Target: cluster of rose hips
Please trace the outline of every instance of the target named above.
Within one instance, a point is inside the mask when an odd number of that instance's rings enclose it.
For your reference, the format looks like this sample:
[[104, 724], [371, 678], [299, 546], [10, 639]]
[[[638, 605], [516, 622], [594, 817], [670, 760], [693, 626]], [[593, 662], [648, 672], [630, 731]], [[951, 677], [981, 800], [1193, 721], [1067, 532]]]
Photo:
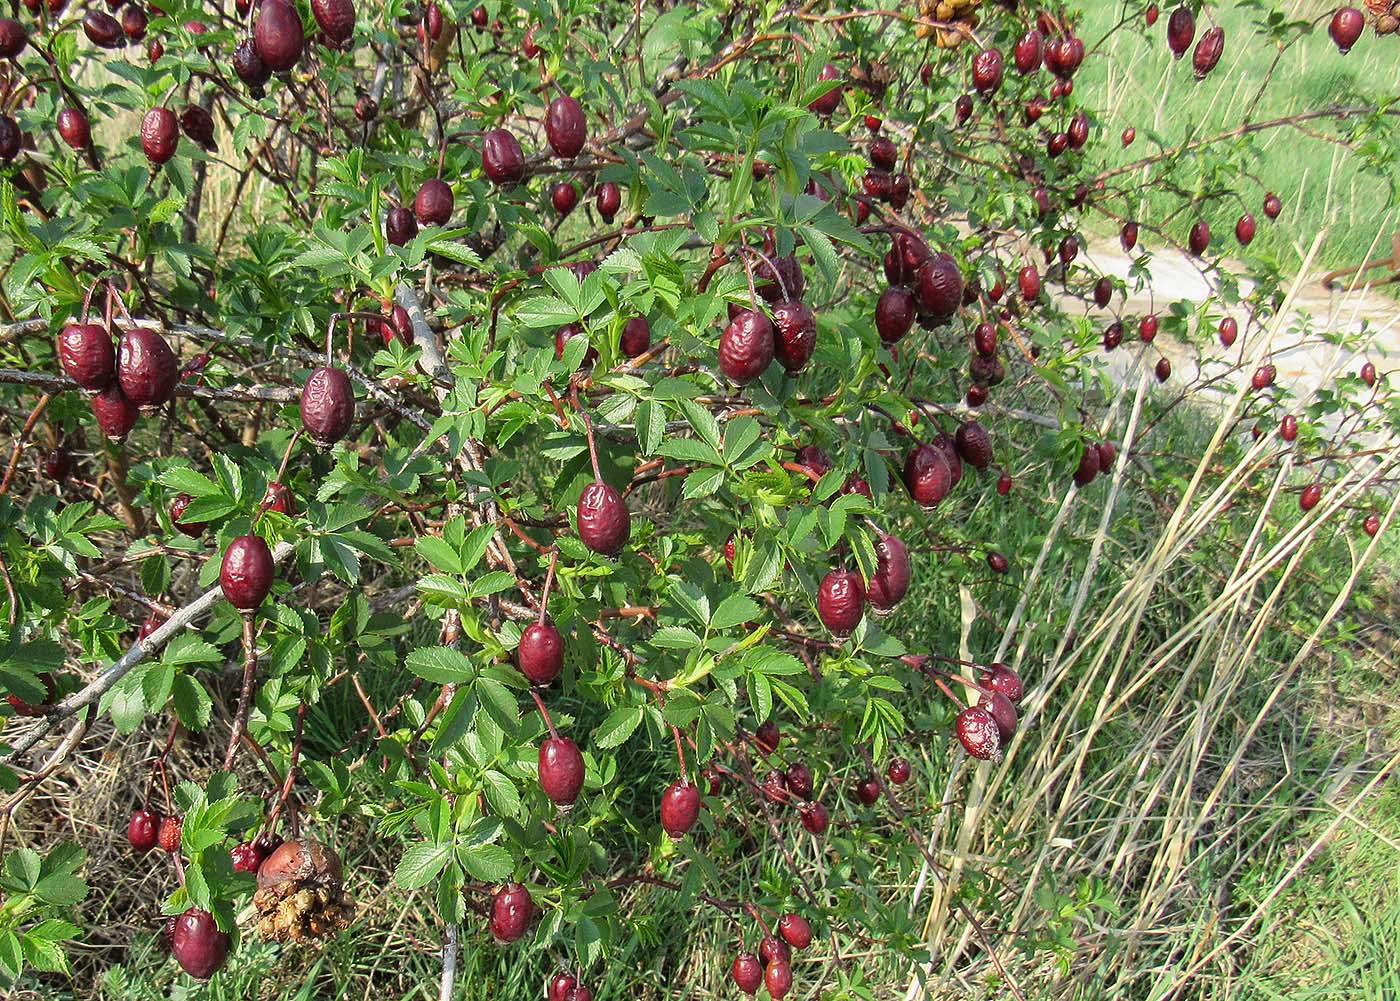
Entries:
[[761, 986], [765, 987], [773, 1001], [779, 1001], [786, 996], [793, 985], [792, 950], [808, 948], [814, 936], [809, 922], [799, 914], [789, 912], [781, 916], [777, 924], [777, 935], [773, 934], [766, 924], [762, 925], [763, 935], [756, 955], [749, 952], [740, 952], [733, 960], [730, 970], [731, 977], [740, 990], [749, 995], [756, 994]]
[[[202, 909], [191, 907], [182, 913], [168, 917], [163, 926], [163, 936], [180, 966], [194, 977], [207, 978], [223, 965], [231, 944], [230, 936], [219, 929], [212, 915]], [[127, 840], [135, 852], [144, 853], [158, 847], [172, 856], [180, 853], [183, 821], [177, 816], [162, 817], [148, 805], [135, 810], [128, 821]], [[266, 831], [253, 839], [236, 844], [230, 851], [234, 869], [240, 872], [257, 873], [262, 864], [284, 841], [280, 836]]]
[[[811, 768], [802, 761], [793, 761], [784, 768], [774, 768], [767, 772], [757, 790], [770, 803], [781, 806], [795, 805], [801, 822], [805, 830], [814, 835], [823, 835], [830, 825], [830, 815], [827, 807], [819, 800], [815, 799], [815, 779]], [[777, 723], [770, 719], [756, 728], [751, 735], [751, 741], [755, 749], [766, 758], [776, 755], [782, 742], [782, 733]], [[723, 782], [723, 772], [713, 766], [705, 772], [714, 789]]]
[[[961, 708], [955, 720], [955, 734], [969, 756], [982, 760], [1000, 761], [1002, 747], [1014, 736], [1019, 722], [1017, 708], [1023, 695], [1023, 685], [1019, 674], [1005, 664], [994, 663], [982, 669], [975, 683], [968, 679], [936, 669], [924, 668], [934, 674], [937, 685]], [[958, 681], [977, 690], [979, 694], [977, 705], [964, 706], [943, 681], [943, 676]], [[923, 666], [923, 658], [906, 658], [907, 662]]]
[[174, 352], [158, 331], [141, 325], [132, 325], [119, 332], [119, 345], [114, 345], [111, 333], [102, 325], [89, 322], [75, 322], [64, 325], [57, 338], [57, 353], [62, 370], [88, 394], [93, 413], [100, 430], [112, 441], [123, 441], [135, 425], [142, 409], [157, 410], [170, 402], [181, 377], [181, 370]]
[[593, 995], [591, 989], [580, 981], [578, 974], [566, 971], [559, 971], [550, 978], [547, 987], [547, 1001], [592, 1001]]
[[[121, 332], [119, 346], [114, 347], [109, 331], [97, 323], [68, 323], [57, 337], [58, 358], [65, 373], [87, 392], [100, 430], [110, 439], [121, 442], [135, 425], [141, 409], [157, 410], [171, 401], [182, 372], [173, 350], [157, 330], [134, 324]], [[355, 416], [354, 390], [344, 369], [328, 365], [315, 368], [305, 381], [299, 405], [303, 428], [313, 443], [327, 449], [349, 433]], [[260, 536], [248, 534], [234, 538], [224, 553], [220, 579], [226, 598], [244, 612], [256, 609], [270, 591], [274, 570], [270, 548]], [[169, 512], [173, 525], [186, 536], [199, 537], [207, 525], [181, 520], [192, 499], [183, 493], [173, 501]], [[286, 485], [276, 481], [269, 484], [262, 508], [292, 514], [292, 497]], [[200, 354], [185, 371], [200, 371], [209, 359]]]
[[[855, 570], [840, 568], [828, 572], [818, 586], [817, 613], [824, 626], [836, 637], [848, 636], [861, 623], [867, 603], [879, 614], [890, 613], [907, 593], [913, 576], [906, 546], [896, 535], [877, 530], [875, 541], [877, 568], [867, 581]], [[952, 436], [939, 431], [930, 442], [917, 444], [908, 454], [903, 465], [903, 483], [913, 499], [926, 509], [936, 507], [962, 479], [964, 461], [981, 471], [993, 463], [992, 439], [984, 426], [974, 419], [963, 422]], [[830, 458], [819, 446], [805, 445], [796, 450], [794, 465], [815, 482], [834, 467]], [[871, 498], [869, 483], [852, 473], [842, 488], [842, 493], [858, 493]], [[732, 574], [737, 547], [738, 532], [726, 540], [724, 556]], [[994, 552], [988, 559], [993, 570], [1004, 574], [1008, 565], [1003, 555]], [[998, 491], [1004, 495], [1011, 485], [1008, 477], [998, 480]]]
[[[1257, 367], [1251, 377], [1250, 388], [1256, 392], [1263, 392], [1273, 386], [1277, 375], [1277, 368], [1271, 362]], [[1314, 509], [1323, 497], [1323, 483], [1315, 482], [1306, 485], [1300, 490], [1298, 499], [1301, 511], [1305, 513]], [[1290, 443], [1296, 440], [1299, 428], [1297, 416], [1286, 413], [1279, 422], [1279, 434], [1283, 441]], [[1375, 365], [1367, 360], [1359, 369], [1358, 376], [1367, 387], [1374, 387], [1378, 377]], [[1362, 529], [1370, 537], [1374, 537], [1380, 531], [1380, 517], [1374, 513], [1369, 513], [1363, 518]], [[1256, 422], [1250, 430], [1252, 439], [1256, 441], [1265, 434], [1262, 422]]]

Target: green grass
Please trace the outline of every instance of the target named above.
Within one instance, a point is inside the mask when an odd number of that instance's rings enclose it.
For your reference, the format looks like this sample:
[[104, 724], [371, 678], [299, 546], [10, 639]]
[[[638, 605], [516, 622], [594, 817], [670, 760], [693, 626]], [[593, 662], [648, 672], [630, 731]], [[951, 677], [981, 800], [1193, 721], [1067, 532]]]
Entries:
[[[1193, 77], [1190, 52], [1180, 61], [1173, 60], [1164, 39], [1170, 5], [1163, 4], [1161, 20], [1150, 30], [1137, 15], [1104, 43], [1109, 58], [1087, 58], [1076, 85], [1103, 114], [1103, 144], [1110, 167], [1119, 166], [1197, 138], [1218, 134], [1248, 121], [1261, 122], [1357, 101], [1355, 94], [1395, 94], [1400, 88], [1400, 41], [1366, 32], [1349, 54], [1342, 56], [1326, 34], [1326, 21], [1282, 56], [1264, 87], [1278, 48], [1256, 32], [1254, 13], [1229, 4], [1210, 8], [1210, 16], [1225, 29], [1226, 48], [1218, 67], [1201, 83]], [[1329, 230], [1318, 259], [1322, 268], [1340, 268], [1390, 253], [1390, 235], [1400, 227], [1390, 185], [1400, 182], [1400, 170], [1393, 161], [1375, 173], [1361, 169], [1360, 158], [1333, 144], [1288, 126], [1256, 134], [1251, 149], [1241, 152], [1237, 168], [1204, 178], [1189, 157], [1176, 179], [1186, 193], [1229, 189], [1235, 196], [1205, 211], [1216, 244], [1236, 256], [1255, 256], [1284, 269], [1299, 264], [1317, 230]], [[1167, 231], [1182, 244], [1195, 216], [1179, 213], [1180, 196], [1154, 187], [1145, 194], [1137, 217], [1152, 224], [1168, 220]], [[1087, 4], [1081, 34], [1090, 44], [1102, 38], [1122, 16], [1122, 4]], [[1246, 252], [1233, 239], [1234, 222], [1247, 209], [1258, 219], [1258, 235]], [[1269, 189], [1280, 195], [1285, 209], [1276, 222], [1267, 222], [1260, 206]], [[1335, 3], [1293, 3], [1292, 17], [1302, 20], [1333, 10]], [[1123, 150], [1117, 137], [1127, 125], [1137, 128], [1137, 142]], [[1321, 120], [1307, 124], [1308, 131], [1335, 136], [1336, 126]], [[1390, 142], [1378, 136], [1372, 139], [1389, 160]], [[1198, 36], [1207, 20], [1198, 14]]]

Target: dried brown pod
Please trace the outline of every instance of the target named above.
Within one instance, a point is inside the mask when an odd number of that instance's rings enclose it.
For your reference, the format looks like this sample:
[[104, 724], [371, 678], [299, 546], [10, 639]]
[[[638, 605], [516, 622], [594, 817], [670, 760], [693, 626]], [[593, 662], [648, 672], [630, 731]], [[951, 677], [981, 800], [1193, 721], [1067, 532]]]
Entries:
[[343, 887], [343, 867], [339, 856], [325, 844], [308, 838], [288, 840], [275, 850], [258, 868], [256, 892], [252, 901], [259, 913], [258, 930], [263, 937], [283, 942], [305, 942], [325, 939], [348, 926], [354, 918], [354, 901]]

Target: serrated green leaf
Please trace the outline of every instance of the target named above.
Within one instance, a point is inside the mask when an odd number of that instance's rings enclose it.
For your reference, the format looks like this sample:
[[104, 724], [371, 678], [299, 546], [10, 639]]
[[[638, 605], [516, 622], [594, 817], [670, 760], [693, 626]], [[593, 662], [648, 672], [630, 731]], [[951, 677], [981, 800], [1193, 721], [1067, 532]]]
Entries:
[[416, 889], [426, 885], [438, 876], [451, 857], [451, 845], [445, 844], [422, 843], [409, 846], [395, 870], [395, 882], [403, 889]]
[[759, 606], [751, 599], [742, 595], [732, 594], [724, 599], [715, 611], [710, 622], [711, 627], [717, 630], [724, 630], [756, 619], [760, 611]]
[[717, 492], [724, 483], [725, 473], [723, 469], [713, 467], [693, 471], [685, 479], [682, 494], [683, 499], [692, 499], [709, 496]]
[[492, 883], [500, 882], [509, 878], [514, 871], [514, 860], [506, 848], [498, 844], [484, 844], [471, 847], [462, 846], [458, 849], [457, 858], [470, 875], [479, 880]]
[[477, 675], [477, 670], [469, 658], [458, 650], [443, 645], [411, 651], [404, 662], [409, 670], [425, 680], [440, 684], [458, 684], [470, 681]]
[[494, 770], [488, 770], [482, 774], [484, 790], [488, 805], [495, 815], [505, 817], [514, 817], [519, 813], [521, 806], [520, 796], [512, 780], [501, 772]]
[[460, 555], [452, 546], [443, 539], [435, 536], [424, 536], [415, 540], [414, 547], [415, 551], [437, 569], [450, 574], [460, 574], [464, 572]]
[[212, 701], [208, 693], [198, 681], [186, 675], [181, 674], [174, 679], [172, 691], [172, 704], [183, 726], [192, 731], [202, 731], [209, 723], [212, 717]]
[[594, 733], [593, 744], [597, 747], [605, 749], [620, 746], [631, 736], [642, 720], [644, 711], [641, 706], [619, 706], [610, 712]]

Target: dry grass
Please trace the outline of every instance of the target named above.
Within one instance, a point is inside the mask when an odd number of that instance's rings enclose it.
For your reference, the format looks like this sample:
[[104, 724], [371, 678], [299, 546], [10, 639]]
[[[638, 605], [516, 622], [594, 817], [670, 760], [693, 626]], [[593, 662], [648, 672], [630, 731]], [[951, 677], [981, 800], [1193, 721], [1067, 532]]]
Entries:
[[[1088, 879], [1104, 882], [1124, 909], [1111, 925], [1081, 927], [1071, 969], [1059, 974], [1042, 963], [1021, 969], [1020, 977], [1043, 984], [1046, 997], [1224, 997], [1241, 972], [1251, 972], [1253, 948], [1280, 930], [1278, 903], [1322, 847], [1369, 812], [1383, 781], [1400, 761], [1391, 740], [1366, 741], [1359, 754], [1338, 755], [1322, 774], [1298, 774], [1286, 735], [1324, 725], [1336, 732], [1366, 732], [1370, 719], [1297, 721], [1279, 717], [1333, 704], [1329, 689], [1314, 703], [1296, 699], [1300, 674], [1326, 678], [1320, 648], [1380, 544], [1362, 537], [1338, 581], [1299, 580], [1298, 568], [1368, 485], [1400, 461], [1400, 443], [1389, 437], [1380, 456], [1342, 464], [1317, 510], [1298, 519], [1294, 495], [1282, 492], [1293, 474], [1290, 460], [1266, 467], [1276, 444], [1265, 435], [1232, 466], [1219, 468], [1221, 447], [1246, 397], [1242, 386], [1224, 406], [1209, 444], [1155, 544], [1124, 572], [1116, 593], [1094, 593], [1097, 568], [1109, 544], [1125, 464], [1117, 464], [1112, 491], [1097, 520], [1087, 565], [1073, 588], [1068, 587], [1058, 543], [1079, 493], [1066, 493], [997, 653], [1035, 682], [1026, 699], [1026, 718], [1003, 767], [964, 768], [944, 799], [967, 802], [956, 824], [936, 824], [930, 832], [954, 874], [928, 894], [926, 932], [936, 958], [924, 973], [976, 982], [991, 973], [970, 929], [957, 924], [950, 906], [965, 860], [1019, 855], [1005, 874], [1019, 889], [1001, 900], [1004, 956], [1045, 917], [1041, 889]], [[1248, 537], [1238, 539], [1235, 563], [1212, 580], [1196, 561], [1226, 510], [1239, 501], [1257, 514]], [[1125, 383], [1113, 408], [1132, 410], [1121, 431], [1107, 418], [1130, 454], [1148, 381], [1145, 372], [1134, 390]], [[1297, 634], [1292, 656], [1261, 672], [1262, 641], [1278, 630]], [[1285, 593], [1318, 584], [1305, 621], [1289, 621]], [[1271, 883], [1240, 894], [1232, 877], [1262, 864], [1277, 874]], [[1028, 653], [1048, 649], [1041, 625], [1053, 622], [1063, 637], [1046, 660], [1031, 662]], [[1279, 322], [1251, 345], [1246, 371], [1267, 355]], [[1393, 704], [1381, 715], [1392, 734], [1397, 720]], [[1392, 500], [1382, 537], [1396, 515]], [[920, 996], [917, 978], [905, 996]]]

